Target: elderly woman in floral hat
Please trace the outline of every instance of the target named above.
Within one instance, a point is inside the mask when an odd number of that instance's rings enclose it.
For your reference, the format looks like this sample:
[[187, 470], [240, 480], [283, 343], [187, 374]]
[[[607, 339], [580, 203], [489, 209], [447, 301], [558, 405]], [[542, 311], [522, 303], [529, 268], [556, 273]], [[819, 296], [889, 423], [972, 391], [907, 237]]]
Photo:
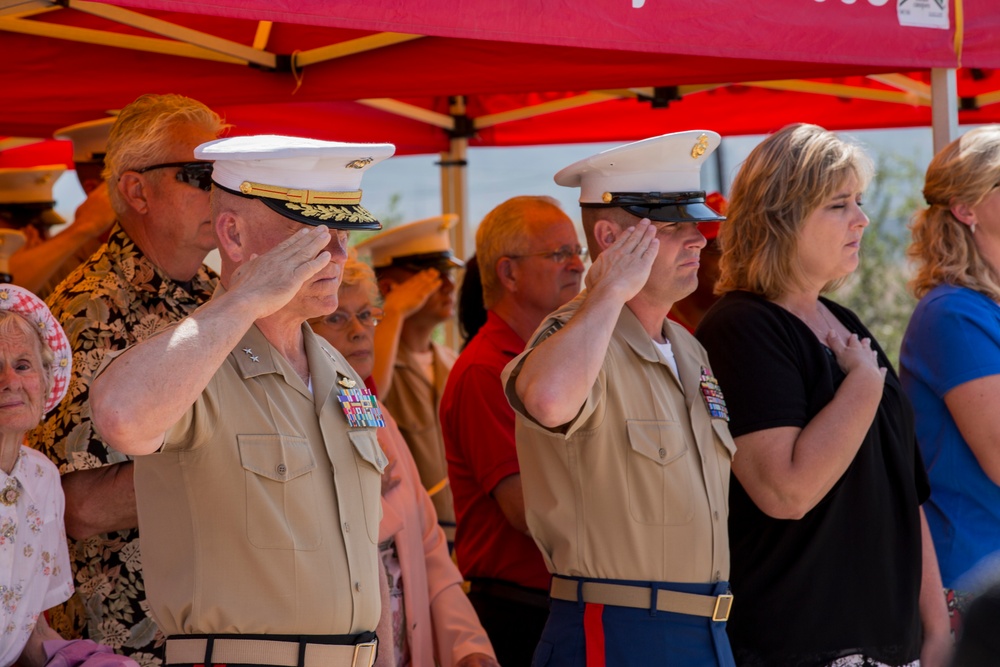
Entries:
[[26, 667], [42, 666], [52, 659], [52, 664], [135, 665], [130, 659], [109, 655], [110, 649], [79, 640], [66, 642], [47, 625], [43, 611], [68, 599], [74, 593], [64, 527], [64, 498], [57, 469], [44, 455], [24, 445], [26, 432], [38, 425], [44, 415], [61, 401], [67, 390], [71, 367], [71, 351], [64, 332], [43, 302], [27, 290], [8, 284], [0, 284], [0, 667], [17, 663]]

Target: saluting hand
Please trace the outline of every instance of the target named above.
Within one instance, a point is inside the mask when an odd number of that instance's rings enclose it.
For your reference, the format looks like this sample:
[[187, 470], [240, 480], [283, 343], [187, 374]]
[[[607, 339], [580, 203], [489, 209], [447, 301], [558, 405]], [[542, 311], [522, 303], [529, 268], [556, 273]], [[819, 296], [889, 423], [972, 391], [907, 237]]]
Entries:
[[87, 238], [97, 238], [114, 223], [116, 216], [110, 202], [107, 183], [103, 182], [95, 188], [77, 208], [71, 228]]
[[253, 309], [257, 311], [255, 320], [270, 315], [289, 303], [305, 282], [329, 264], [331, 260], [331, 253], [323, 249], [330, 243], [331, 233], [327, 227], [321, 225], [300, 230], [261, 255], [253, 254], [250, 259], [235, 270], [228, 288], [229, 293], [237, 293], [244, 297]]
[[658, 251], [659, 241], [656, 237], [656, 227], [645, 217], [637, 224], [624, 230], [611, 245], [600, 253], [587, 274], [585, 281], [588, 288], [591, 292], [599, 290], [608, 291], [613, 294], [623, 303], [633, 298], [645, 286]]
[[425, 305], [428, 300], [442, 285], [442, 280], [439, 272], [433, 268], [428, 268], [416, 274], [405, 281], [394, 285], [384, 298], [383, 308], [386, 313], [396, 313], [404, 319], [416, 312]]

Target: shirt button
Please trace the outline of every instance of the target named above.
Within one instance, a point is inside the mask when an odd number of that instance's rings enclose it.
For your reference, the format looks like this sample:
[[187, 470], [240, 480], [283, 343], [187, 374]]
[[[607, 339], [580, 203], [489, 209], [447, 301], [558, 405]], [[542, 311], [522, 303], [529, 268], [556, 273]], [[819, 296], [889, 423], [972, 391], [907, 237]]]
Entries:
[[714, 576], [714, 580], [717, 582], [719, 581], [721, 576], [721, 572], [720, 571], [716, 571]]
[[715, 511], [713, 512], [715, 520], [718, 521], [719, 519], [719, 515], [718, 511]]
[[663, 447], [658, 450], [658, 454], [661, 459], [662, 459], [666, 457], [666, 451]]
[[276, 470], [279, 475], [285, 475], [287, 471], [287, 468], [285, 464], [282, 463], [277, 465]]
[[350, 532], [350, 527], [349, 522], [344, 522], [343, 526], [345, 534]]
[[361, 583], [358, 581], [356, 581], [354, 586], [356, 591], [360, 592], [361, 590]]

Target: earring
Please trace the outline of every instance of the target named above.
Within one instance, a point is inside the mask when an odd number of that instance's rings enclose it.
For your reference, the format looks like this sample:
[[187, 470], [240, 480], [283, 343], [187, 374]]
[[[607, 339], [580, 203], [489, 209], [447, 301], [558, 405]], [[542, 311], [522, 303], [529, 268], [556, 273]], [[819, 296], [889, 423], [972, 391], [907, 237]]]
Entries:
[[976, 230], [976, 223], [975, 222], [970, 225], [971, 233], [974, 234], [975, 234]]

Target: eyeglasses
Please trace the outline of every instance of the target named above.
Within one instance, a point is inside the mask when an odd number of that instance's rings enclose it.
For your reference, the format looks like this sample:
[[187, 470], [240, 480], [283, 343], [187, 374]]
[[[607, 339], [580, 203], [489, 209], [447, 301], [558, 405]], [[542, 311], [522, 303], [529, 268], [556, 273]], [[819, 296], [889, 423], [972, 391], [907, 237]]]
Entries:
[[176, 175], [176, 180], [207, 192], [211, 190], [212, 182], [213, 162], [193, 161], [191, 162], [176, 162], [151, 165], [134, 171], [141, 174], [153, 170], [165, 168], [180, 168]]
[[533, 253], [529, 253], [521, 255], [507, 255], [511, 259], [518, 259], [530, 257], [541, 257], [546, 258], [557, 264], [565, 264], [575, 257], [583, 261], [587, 256], [589, 250], [585, 247], [576, 246], [575, 248], [565, 246], [557, 250]]
[[337, 311], [325, 317], [323, 321], [335, 329], [340, 330], [346, 330], [355, 318], [362, 326], [369, 327], [375, 327], [384, 318], [384, 311], [380, 308], [370, 308], [353, 315], [341, 311]]

